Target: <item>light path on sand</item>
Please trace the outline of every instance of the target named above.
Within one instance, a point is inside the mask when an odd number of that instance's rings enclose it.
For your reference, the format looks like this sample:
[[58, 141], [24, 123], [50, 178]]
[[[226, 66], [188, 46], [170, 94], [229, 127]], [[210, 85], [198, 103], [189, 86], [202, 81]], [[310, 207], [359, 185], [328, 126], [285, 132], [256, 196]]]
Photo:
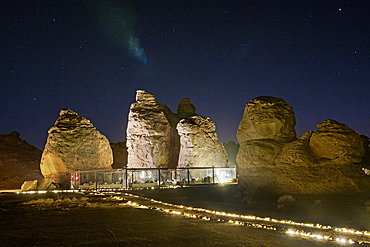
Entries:
[[[188, 206], [168, 203], [128, 193], [121, 193], [113, 192], [114, 196], [112, 197], [118, 200], [127, 200], [129, 206], [144, 209], [155, 210], [164, 213], [187, 218], [199, 219], [203, 220], [257, 228], [274, 231], [278, 231], [291, 237], [296, 237], [313, 240], [314, 241], [325, 241], [337, 243], [341, 245], [357, 245], [370, 244], [370, 231], [366, 231], [346, 228], [341, 228], [328, 225], [323, 225], [319, 223], [304, 223], [287, 220], [280, 220], [267, 217], [260, 217], [252, 215], [244, 215], [226, 212], [210, 210], [202, 208], [196, 208]], [[111, 194], [108, 192], [102, 192], [99, 194]]]
[[[218, 223], [230, 224], [240, 226], [258, 228], [278, 232], [285, 236], [299, 238], [312, 241], [342, 245], [366, 245], [370, 244], [370, 231], [338, 227], [327, 225], [323, 225], [319, 223], [299, 222], [283, 219], [276, 219], [268, 217], [262, 217], [251, 215], [244, 215], [221, 211], [216, 211], [203, 208], [199, 208], [183, 205], [172, 204], [157, 200], [136, 195], [123, 191], [92, 191], [88, 192], [78, 191], [53, 191], [54, 193], [67, 192], [72, 192], [84, 194], [89, 194], [92, 196], [101, 196], [104, 198], [109, 198], [115, 201], [123, 201], [115, 206], [127, 206], [141, 209], [157, 211], [158, 212], [171, 215], [175, 217], [179, 217], [195, 219]], [[41, 194], [46, 192], [41, 191], [35, 192], [24, 192], [24, 194]], [[17, 192], [22, 194], [22, 192]]]

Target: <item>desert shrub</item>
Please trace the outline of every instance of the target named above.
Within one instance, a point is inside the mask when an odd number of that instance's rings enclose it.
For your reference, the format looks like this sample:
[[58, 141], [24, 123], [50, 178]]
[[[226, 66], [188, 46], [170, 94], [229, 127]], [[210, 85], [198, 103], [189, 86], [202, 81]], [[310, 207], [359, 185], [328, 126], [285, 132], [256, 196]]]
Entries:
[[370, 200], [369, 200], [365, 202], [364, 201], [365, 208], [366, 206], [366, 211], [370, 211]]
[[280, 197], [279, 198], [277, 202], [278, 206], [278, 208], [282, 208], [288, 206], [293, 205], [295, 202], [296, 201], [294, 197], [290, 195], [284, 195]]
[[242, 192], [238, 191], [232, 194], [234, 198], [240, 198], [241, 197], [241, 193]]
[[321, 200], [317, 199], [318, 200], [314, 200], [314, 204], [319, 205], [317, 204], [321, 204]]
[[246, 188], [248, 189], [244, 190], [243, 195], [244, 193], [243, 200], [244, 202], [248, 202], [246, 203], [250, 205], [252, 204], [254, 204], [257, 202], [254, 199], [255, 193], [256, 193], [254, 189], [250, 188]]

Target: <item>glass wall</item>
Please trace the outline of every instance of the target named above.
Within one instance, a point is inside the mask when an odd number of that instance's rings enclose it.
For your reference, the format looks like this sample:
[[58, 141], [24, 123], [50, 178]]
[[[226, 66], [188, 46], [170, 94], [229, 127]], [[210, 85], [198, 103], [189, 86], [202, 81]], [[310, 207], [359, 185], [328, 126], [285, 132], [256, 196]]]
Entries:
[[75, 171], [71, 172], [71, 189], [83, 189], [126, 188], [148, 187], [189, 186], [225, 183], [237, 183], [237, 177], [236, 168], [226, 168], [210, 167], [208, 168], [190, 168], [168, 169], [157, 168], [149, 169], [137, 169], [131, 168], [116, 170]]
[[126, 170], [102, 170], [100, 171], [79, 171], [71, 172], [71, 189], [77, 188], [84, 189], [110, 188], [126, 188]]

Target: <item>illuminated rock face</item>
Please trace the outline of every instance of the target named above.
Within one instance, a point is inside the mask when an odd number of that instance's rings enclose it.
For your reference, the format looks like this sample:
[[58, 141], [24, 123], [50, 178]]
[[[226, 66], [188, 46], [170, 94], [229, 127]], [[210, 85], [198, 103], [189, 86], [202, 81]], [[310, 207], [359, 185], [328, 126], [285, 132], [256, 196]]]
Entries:
[[[359, 168], [355, 163], [360, 162], [365, 152], [362, 138], [348, 127], [333, 120], [328, 120], [318, 125], [318, 132], [309, 131], [297, 139], [292, 139], [294, 132], [283, 127], [283, 133], [276, 132], [273, 136], [269, 134], [270, 140], [262, 135], [256, 135], [256, 128], [251, 128], [252, 124], [247, 125], [244, 117], [239, 127], [237, 136], [240, 146], [237, 156], [237, 160], [239, 167], [239, 185], [243, 188], [250, 188], [276, 194], [316, 194], [339, 193], [349, 193], [367, 190], [370, 186], [370, 180]], [[264, 104], [263, 112], [279, 112], [279, 108], [268, 110], [268, 104]], [[267, 114], [268, 120], [259, 117], [259, 122], [266, 122], [271, 123], [271, 114]], [[285, 112], [291, 115], [284, 104], [279, 104], [283, 108], [280, 112]], [[246, 109], [245, 113], [250, 119], [250, 110]], [[290, 123], [296, 122], [288, 117]], [[281, 114], [280, 119], [285, 119]], [[246, 108], [252, 106], [248, 104]], [[276, 104], [271, 106], [276, 107]]]
[[296, 123], [294, 113], [292, 107], [287, 104], [284, 99], [267, 96], [262, 96], [252, 100], [246, 105], [241, 123], [240, 123], [237, 134], [239, 143], [254, 140], [270, 140], [283, 141], [285, 142], [294, 140], [296, 137], [295, 127]]
[[[308, 193], [315, 194], [338, 193], [353, 193], [367, 190], [370, 185], [370, 179], [361, 171], [356, 163], [360, 162], [364, 151], [362, 138], [344, 124], [340, 124], [333, 120], [328, 120], [318, 125], [318, 132], [310, 131], [306, 133], [296, 141], [285, 145], [282, 152], [275, 161], [275, 165], [281, 170], [281, 178], [287, 181], [287, 185], [280, 181], [279, 190], [289, 193]], [[326, 144], [318, 142], [319, 139], [324, 142], [325, 137], [331, 137], [326, 140]]]
[[110, 169], [113, 162], [112, 150], [109, 143], [108, 139], [103, 135], [85, 118], [78, 116], [78, 114], [68, 109], [64, 109], [60, 111], [60, 116], [56, 121], [54, 126], [48, 131], [49, 135], [42, 156], [40, 166], [42, 174], [46, 177], [53, 177], [56, 183], [67, 184], [69, 179], [69, 171], [74, 170], [81, 170]]
[[365, 152], [363, 143], [364, 141], [356, 132], [345, 125], [329, 119], [318, 125], [318, 131], [312, 134], [309, 144], [309, 148], [313, 153], [315, 157], [319, 158], [325, 158], [333, 160], [338, 159], [344, 159], [350, 162], [357, 163], [361, 162], [363, 156]]
[[158, 167], [169, 168], [175, 168], [177, 164], [177, 160], [179, 147], [179, 139], [176, 130], [176, 126], [178, 119], [174, 113], [165, 105], [157, 103], [153, 95], [143, 90], [138, 90], [136, 96], [136, 102], [131, 105], [128, 119], [127, 134], [127, 144], [128, 160], [127, 167], [134, 168], [154, 168]]
[[213, 121], [209, 117], [192, 116], [186, 119], [182, 119], [177, 125], [177, 129], [180, 136], [180, 152], [178, 166], [181, 167], [226, 167], [228, 162], [226, 152], [222, 144], [218, 140], [217, 134], [215, 132], [216, 127]]
[[262, 96], [252, 100], [246, 105], [243, 117], [237, 132], [237, 138], [240, 145], [237, 156], [237, 160], [239, 167], [239, 184], [243, 187], [251, 187], [255, 189], [261, 187], [265, 188], [273, 185], [273, 181], [269, 181], [269, 178], [263, 173], [270, 172], [273, 177], [275, 160], [282, 151], [285, 144], [296, 138], [295, 125], [296, 121], [292, 107], [287, 104], [285, 100], [268, 96]]
[[[129, 116], [127, 131], [127, 144], [128, 160], [127, 167], [142, 168], [155, 168], [159, 167], [168, 168], [173, 168], [189, 166], [194, 167], [226, 166], [227, 162], [227, 156], [222, 144], [218, 142], [217, 134], [215, 132], [215, 125], [213, 121], [208, 118], [199, 117], [195, 113], [196, 109], [194, 105], [190, 103], [190, 99], [186, 98], [182, 99], [177, 109], [177, 113], [173, 113], [167, 106], [156, 102], [154, 95], [142, 90], [138, 90], [136, 96], [136, 102], [131, 105]], [[180, 136], [181, 138], [181, 151], [180, 148]]]

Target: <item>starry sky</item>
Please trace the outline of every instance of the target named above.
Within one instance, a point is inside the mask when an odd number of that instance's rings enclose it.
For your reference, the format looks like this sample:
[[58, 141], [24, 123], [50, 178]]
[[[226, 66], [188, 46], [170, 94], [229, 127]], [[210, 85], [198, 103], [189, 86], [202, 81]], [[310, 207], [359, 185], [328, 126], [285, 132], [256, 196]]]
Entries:
[[345, 124], [360, 134], [370, 136], [370, 2], [366, 0], [360, 1], [267, 1], [261, 0], [239, 1], [190, 1], [186, 0], [170, 1], [93, 1], [74, 0], [52, 1], [13, 1], [0, 1], [0, 133], [20, 132], [21, 138], [40, 149], [44, 147], [50, 127], [55, 123], [61, 109], [69, 108], [92, 122], [96, 128], [112, 142], [124, 141], [130, 104], [135, 102], [136, 90], [143, 89], [155, 95], [157, 102], [167, 105], [175, 113], [181, 98], [189, 98], [196, 107], [198, 115], [210, 117], [216, 124], [216, 131], [221, 142], [236, 141], [236, 132], [243, 115], [245, 106], [251, 99], [264, 95], [284, 98], [293, 108], [297, 122], [296, 129], [298, 137], [310, 130], [317, 131], [317, 124], [329, 118]]

